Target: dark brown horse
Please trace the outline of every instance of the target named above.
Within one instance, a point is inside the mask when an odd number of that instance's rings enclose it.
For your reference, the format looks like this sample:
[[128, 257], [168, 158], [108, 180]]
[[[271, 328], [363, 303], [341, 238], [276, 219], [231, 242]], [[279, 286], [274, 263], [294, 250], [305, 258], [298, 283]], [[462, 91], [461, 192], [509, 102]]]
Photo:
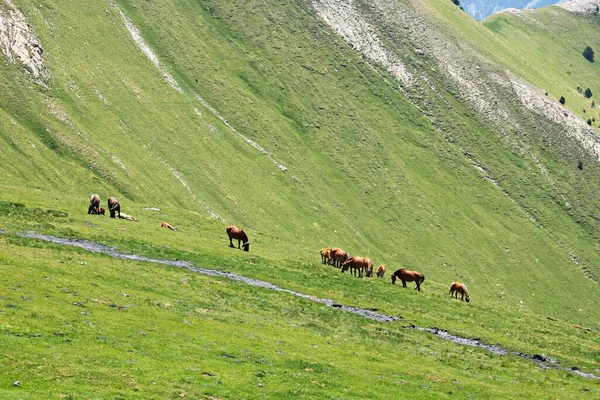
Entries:
[[450, 288], [450, 296], [454, 295], [456, 299], [459, 293], [461, 294], [461, 300], [465, 299], [466, 303], [470, 301], [470, 297], [469, 292], [466, 286], [463, 284], [459, 282], [453, 282]]
[[393, 273], [391, 277], [392, 283], [395, 284], [397, 278], [402, 281], [403, 287], [406, 287], [406, 282], [416, 282], [416, 290], [420, 291], [420, 287], [421, 283], [425, 280], [425, 277], [420, 273], [416, 271], [412, 271], [401, 268]]
[[110, 213], [110, 218], [115, 218], [116, 213], [118, 213], [118, 217], [121, 218], [120, 208], [120, 204], [116, 198], [112, 197], [111, 196], [108, 200], [108, 209]]
[[234, 226], [229, 226], [226, 230], [230, 243], [230, 247], [234, 248], [232, 241], [232, 239], [238, 239], [238, 250], [240, 247], [240, 243], [244, 242], [243, 243], [243, 251], [249, 251], [249, 243], [248, 238], [244, 231]]
[[90, 198], [90, 202], [88, 210], [88, 214], [99, 214], [99, 212], [100, 198], [98, 194], [92, 194]]

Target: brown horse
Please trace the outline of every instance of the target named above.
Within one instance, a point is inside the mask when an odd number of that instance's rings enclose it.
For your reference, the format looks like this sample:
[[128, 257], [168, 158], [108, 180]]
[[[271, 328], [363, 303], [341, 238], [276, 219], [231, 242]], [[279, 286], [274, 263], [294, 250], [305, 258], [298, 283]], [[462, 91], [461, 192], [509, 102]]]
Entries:
[[234, 248], [232, 241], [232, 239], [238, 239], [238, 250], [240, 247], [240, 243], [243, 242], [243, 251], [249, 251], [249, 243], [248, 238], [244, 231], [234, 226], [230, 226], [226, 229], [230, 242], [230, 247]]
[[374, 267], [372, 262], [369, 258], [365, 258], [366, 262], [367, 260], [367, 265], [365, 269], [365, 273], [366, 277], [372, 277], [373, 275], [373, 269]]
[[379, 265], [376, 273], [378, 278], [383, 278], [385, 273], [385, 266], [381, 264], [382, 265]]
[[100, 198], [98, 194], [92, 194], [90, 198], [90, 202], [88, 210], [88, 214], [99, 214], [99, 212]]
[[406, 287], [406, 282], [416, 282], [416, 290], [420, 291], [420, 286], [426, 278], [422, 274], [416, 271], [412, 271], [401, 268], [393, 273], [391, 277], [392, 283], [395, 284], [397, 278], [402, 281], [403, 287]]
[[456, 299], [459, 293], [461, 294], [461, 300], [468, 302], [470, 301], [470, 297], [469, 292], [466, 286], [463, 284], [459, 282], [453, 282], [450, 288], [450, 292], [449, 292], [452, 298], [453, 293]]
[[358, 277], [363, 278], [363, 271], [368, 269], [369, 265], [371, 265], [371, 271], [372, 269], [372, 263], [370, 259], [365, 257], [352, 257], [347, 260], [342, 264], [341, 271], [342, 273], [350, 268], [351, 270], [350, 272], [356, 277], [358, 272]]
[[99, 209], [98, 207], [98, 212], [97, 212], [98, 214], [105, 215], [105, 209], [101, 207]]
[[118, 214], [119, 219], [121, 216], [120, 209], [120, 205], [119, 201], [115, 198], [111, 196], [108, 200], [108, 209], [110, 213], [110, 218], [115, 218], [115, 213], [119, 213]]
[[164, 222], [161, 222], [161, 227], [170, 229], [171, 230], [175, 231], [178, 230], [166, 222], [162, 221]]
[[330, 261], [331, 257], [331, 253], [332, 249], [327, 247], [320, 250], [321, 260], [322, 264], [326, 264]]
[[349, 259], [349, 256], [347, 252], [339, 248], [334, 248], [331, 250], [330, 263], [333, 262], [334, 267], [341, 267], [343, 263]]

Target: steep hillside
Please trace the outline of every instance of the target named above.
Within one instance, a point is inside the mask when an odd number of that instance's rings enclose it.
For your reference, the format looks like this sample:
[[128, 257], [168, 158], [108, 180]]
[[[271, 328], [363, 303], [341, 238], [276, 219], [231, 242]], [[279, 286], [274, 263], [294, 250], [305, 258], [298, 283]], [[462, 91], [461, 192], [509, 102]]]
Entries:
[[[537, 367], [508, 355], [504, 360], [466, 350], [470, 372], [454, 371], [459, 359], [437, 359], [435, 346], [409, 326], [438, 327], [520, 351], [556, 357], [561, 364], [595, 372], [599, 367], [597, 343], [600, 315], [599, 267], [600, 143], [596, 129], [587, 125], [576, 94], [562, 107], [556, 99], [574, 85], [599, 88], [595, 64], [585, 64], [574, 27], [583, 27], [592, 48], [600, 37], [591, 15], [554, 8], [525, 14], [538, 22], [502, 13], [479, 24], [447, 0], [360, 1], [322, 0], [243, 2], [174, 0], [94, 2], [0, 0], [0, 86], [0, 201], [1, 259], [6, 267], [0, 296], [7, 304], [3, 328], [11, 342], [5, 349], [26, 346], [25, 362], [11, 349], [10, 364], [24, 374], [40, 350], [31, 338], [42, 337], [45, 345], [54, 346], [55, 334], [67, 330], [78, 347], [78, 366], [91, 360], [84, 348], [112, 342], [115, 360], [129, 360], [128, 350], [139, 351], [144, 367], [140, 396], [158, 379], [152, 357], [163, 357], [173, 371], [168, 390], [153, 396], [174, 395], [185, 371], [196, 369], [191, 360], [178, 366], [176, 355], [205, 353], [207, 360], [220, 360], [240, 345], [231, 360], [266, 364], [258, 371], [247, 365], [242, 374], [249, 381], [271, 375], [281, 385], [268, 393], [273, 398], [291, 384], [284, 376], [289, 361], [295, 369], [339, 370], [326, 393], [308, 391], [315, 397], [385, 398], [423, 353], [427, 358], [412, 378], [435, 391], [422, 397], [448, 396], [455, 382], [468, 375], [468, 393], [511, 398], [505, 384]], [[362, 321], [279, 295], [244, 289], [222, 279], [91, 254], [19, 236], [29, 230], [67, 238], [88, 239], [148, 257], [187, 260], [199, 266], [235, 272], [307, 294], [305, 301], [317, 297], [403, 316], [406, 328], [395, 325], [361, 327]], [[401, 267], [417, 269], [427, 277], [422, 292], [403, 290], [386, 280], [355, 279], [319, 263], [318, 249], [334, 245], [387, 266], [389, 272]], [[135, 222], [85, 214], [90, 193], [119, 197], [123, 211], [139, 219]], [[146, 337], [138, 332], [174, 332], [145, 344], [120, 338], [117, 311], [129, 311], [118, 299], [132, 295], [133, 322], [124, 322], [128, 337]], [[585, 378], [553, 370], [548, 385], [562, 396], [585, 393]], [[354, 382], [372, 345], [372, 367], [386, 370], [386, 387], [373, 389]], [[238, 224], [250, 235], [250, 254], [226, 247], [225, 226]], [[214, 383], [196, 397], [233, 397], [245, 390], [234, 379], [221, 379], [227, 390]], [[474, 300], [470, 305], [447, 299], [447, 288], [454, 279], [467, 283]], [[93, 384], [78, 370], [76, 381], [91, 390], [112, 379], [99, 361], [93, 361]], [[65, 374], [61, 350], [55, 367], [29, 378], [39, 384], [50, 376], [63, 376], [65, 390], [75, 383]], [[407, 360], [396, 370], [383, 368], [394, 361], [389, 350], [404, 339]], [[356, 335], [361, 354], [348, 354], [349, 363], [334, 356], [336, 344], [347, 349]], [[545, 44], [560, 57], [512, 44], [526, 42], [524, 34]], [[521, 397], [534, 397], [543, 375], [517, 385]], [[218, 339], [237, 329], [238, 320], [251, 324], [240, 339], [217, 345]], [[284, 353], [266, 355], [272, 342], [292, 346], [296, 361], [284, 360]], [[77, 303], [94, 310], [89, 318], [77, 310], [64, 318], [61, 309]], [[235, 375], [237, 366], [228, 360], [214, 362], [215, 368]], [[44, 295], [52, 299], [47, 323], [42, 317]], [[312, 345], [324, 347], [332, 361], [326, 365]], [[571, 63], [579, 78], [562, 74], [563, 63]], [[131, 394], [128, 388], [103, 393], [108, 397]], [[178, 228], [177, 233], [159, 228], [163, 219]], [[173, 354], [161, 354], [161, 343], [172, 343]], [[491, 372], [481, 381], [479, 362]], [[306, 383], [319, 386], [321, 380], [311, 375]], [[509, 364], [498, 382], [492, 376]], [[247, 341], [261, 329], [261, 340]], [[270, 357], [278, 370], [267, 371]], [[96, 331], [106, 317], [106, 332]], [[560, 31], [563, 39], [547, 44]], [[246, 350], [257, 356], [245, 361]], [[571, 393], [568, 380], [577, 380]]]

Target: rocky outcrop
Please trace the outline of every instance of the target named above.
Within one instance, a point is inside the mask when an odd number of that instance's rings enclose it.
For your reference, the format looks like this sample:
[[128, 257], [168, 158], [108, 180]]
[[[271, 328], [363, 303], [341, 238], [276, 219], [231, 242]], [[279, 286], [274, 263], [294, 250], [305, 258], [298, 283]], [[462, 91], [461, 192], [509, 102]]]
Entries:
[[587, 12], [597, 12], [600, 8], [600, 0], [572, 0], [562, 4], [558, 4], [558, 6], [572, 12], [586, 13]]
[[0, 4], [0, 48], [4, 56], [12, 63], [17, 63], [21, 64], [26, 72], [39, 82], [47, 80], [49, 76], [48, 72], [44, 65], [43, 58], [43, 49], [32, 28], [27, 22], [25, 17], [15, 6], [10, 0], [4, 0], [4, 4]]
[[335, 0], [317, 0], [312, 3], [315, 10], [320, 17], [353, 48], [364, 56], [381, 64], [386, 68], [388, 72], [407, 85], [411, 84], [413, 79], [412, 75], [403, 63], [400, 58], [387, 48], [381, 41], [374, 28], [354, 5], [354, 2]]

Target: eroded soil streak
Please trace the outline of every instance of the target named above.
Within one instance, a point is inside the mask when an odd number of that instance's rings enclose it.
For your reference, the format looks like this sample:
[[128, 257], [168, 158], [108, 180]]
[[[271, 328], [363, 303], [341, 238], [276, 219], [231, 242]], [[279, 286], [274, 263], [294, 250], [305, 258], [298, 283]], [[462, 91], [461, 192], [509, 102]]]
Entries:
[[[401, 320], [401, 317], [388, 315], [367, 309], [339, 304], [333, 300], [316, 297], [280, 287], [265, 281], [245, 277], [234, 273], [197, 267], [186, 261], [180, 260], [165, 260], [130, 254], [121, 253], [113, 248], [93, 242], [77, 239], [68, 239], [39, 234], [34, 232], [17, 234], [22, 237], [42, 240], [53, 243], [81, 248], [91, 252], [104, 254], [112, 257], [121, 259], [154, 263], [176, 267], [213, 277], [222, 277], [270, 290], [286, 293], [348, 312], [380, 322], [393, 322]], [[438, 328], [429, 328], [419, 327], [412, 324], [401, 327], [405, 328], [428, 332], [438, 337], [458, 344], [481, 348], [494, 354], [501, 355], [513, 355], [534, 362], [544, 369], [555, 369], [569, 371], [585, 378], [600, 379], [600, 376], [580, 371], [578, 367], [567, 368], [562, 366], [555, 360], [540, 354], [529, 355], [521, 352], [511, 351], [500, 346], [481, 343], [479, 339], [458, 337]]]

